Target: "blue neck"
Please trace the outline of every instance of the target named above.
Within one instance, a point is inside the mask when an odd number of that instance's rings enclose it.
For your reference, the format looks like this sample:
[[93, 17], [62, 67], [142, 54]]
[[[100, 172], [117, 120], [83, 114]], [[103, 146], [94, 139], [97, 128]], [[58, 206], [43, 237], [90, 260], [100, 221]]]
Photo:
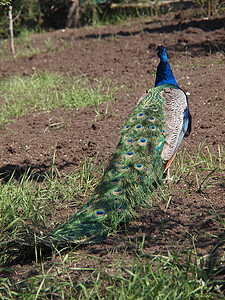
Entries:
[[167, 58], [165, 59], [161, 59], [161, 60], [157, 68], [156, 79], [155, 83], [155, 87], [164, 84], [171, 84], [176, 86], [179, 87], [177, 83], [170, 67], [168, 62]]

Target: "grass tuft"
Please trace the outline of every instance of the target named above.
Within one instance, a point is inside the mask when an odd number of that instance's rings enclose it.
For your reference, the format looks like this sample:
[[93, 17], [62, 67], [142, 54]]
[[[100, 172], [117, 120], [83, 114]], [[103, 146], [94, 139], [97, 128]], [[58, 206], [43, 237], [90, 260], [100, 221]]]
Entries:
[[[118, 252], [120, 246], [116, 246], [106, 258], [85, 253], [85, 248], [80, 252], [75, 249], [56, 249], [50, 254], [51, 260], [46, 259], [46, 254], [40, 249], [34, 248], [35, 263], [32, 267], [33, 272], [28, 272], [26, 276], [21, 273], [18, 280], [12, 280], [5, 275], [11, 272], [6, 266], [19, 258], [22, 254], [16, 253], [8, 253], [1, 247], [0, 273], [5, 274], [0, 280], [0, 292], [4, 299], [16, 298], [27, 299], [153, 299], [223, 299], [222, 290], [223, 283], [219, 281], [211, 282], [211, 276], [216, 276], [221, 273], [221, 265], [224, 261], [224, 256], [217, 262], [212, 259], [212, 254], [206, 257], [198, 256], [198, 251], [188, 249], [181, 253], [174, 247], [166, 255], [161, 253], [157, 255], [146, 255], [144, 246], [145, 240], [144, 235], [141, 244], [136, 240], [132, 247], [138, 251], [134, 251], [133, 261], [128, 261], [125, 249], [123, 254]], [[57, 213], [66, 208], [70, 210], [75, 206], [80, 206], [96, 185], [103, 172], [102, 165], [96, 167], [97, 159], [89, 161], [85, 160], [79, 168], [69, 175], [61, 174], [57, 169], [53, 158], [51, 168], [47, 173], [38, 175], [28, 170], [22, 175], [18, 182], [12, 175], [5, 184], [1, 186], [0, 195], [0, 211], [1, 217], [0, 222], [0, 242], [20, 236], [20, 230], [30, 224], [51, 228], [56, 226], [63, 221], [56, 217]], [[176, 165], [179, 170], [174, 180], [191, 180], [196, 172], [201, 180], [203, 189], [209, 189], [210, 182], [204, 181], [205, 172], [210, 175], [207, 179], [213, 180], [214, 174], [210, 174], [216, 165], [216, 172], [222, 172], [224, 167], [224, 150], [222, 146], [218, 146], [218, 154], [212, 154], [208, 146], [201, 144], [196, 148], [197, 154], [195, 159], [185, 153], [181, 153], [176, 160]], [[218, 225], [225, 230], [223, 218], [218, 216]], [[193, 189], [199, 193], [197, 180], [191, 184]], [[169, 207], [169, 202], [165, 202], [165, 209]], [[162, 197], [167, 198], [166, 192]], [[92, 245], [88, 250], [90, 254]], [[13, 247], [10, 251], [16, 251]]]
[[[35, 228], [42, 227], [49, 227], [56, 226], [58, 223], [55, 213], [61, 210], [61, 207], [68, 209], [75, 206], [79, 206], [95, 187], [100, 177], [103, 172], [103, 168], [102, 164], [96, 166], [97, 159], [92, 159], [88, 162], [86, 160], [73, 173], [64, 175], [60, 173], [54, 165], [54, 157], [53, 162], [48, 172], [41, 174], [35, 173], [28, 169], [16, 180], [13, 173], [6, 183], [1, 185], [0, 194], [0, 242], [15, 239], [26, 226], [32, 224]], [[1, 174], [2, 180], [4, 180], [4, 174]], [[53, 215], [53, 221], [51, 219]]]
[[175, 167], [176, 173], [174, 177], [175, 180], [179, 180], [183, 177], [187, 182], [189, 186], [197, 192], [200, 193], [204, 192], [207, 188], [211, 188], [220, 185], [224, 182], [225, 160], [225, 150], [223, 145], [218, 145], [218, 149], [216, 154], [212, 153], [209, 146], [203, 143], [196, 146], [196, 154], [194, 157], [184, 152], [181, 153], [175, 161]]
[[96, 80], [90, 82], [85, 75], [74, 78], [57, 74], [52, 72], [36, 72], [32, 75], [25, 76], [23, 77], [15, 76], [5, 80], [0, 81], [0, 88], [2, 92], [0, 118], [0, 125], [1, 125], [27, 113], [35, 111], [49, 111], [56, 108], [63, 107], [68, 109], [73, 108], [81, 108], [81, 109], [94, 104], [96, 108], [101, 103], [114, 100], [114, 96], [117, 88], [111, 86], [110, 81], [104, 82]]

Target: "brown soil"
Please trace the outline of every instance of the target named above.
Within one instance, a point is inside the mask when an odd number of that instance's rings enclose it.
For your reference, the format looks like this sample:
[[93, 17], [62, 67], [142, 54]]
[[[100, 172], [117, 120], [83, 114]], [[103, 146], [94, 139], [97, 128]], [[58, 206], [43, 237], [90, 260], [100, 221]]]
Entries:
[[[192, 134], [182, 142], [181, 149], [186, 149], [191, 156], [196, 156], [196, 146], [204, 142], [209, 145], [212, 153], [217, 154], [218, 144], [224, 144], [225, 125], [224, 127], [225, 107], [224, 89], [225, 85], [224, 51], [225, 23], [224, 16], [207, 19], [193, 19], [189, 16], [178, 14], [173, 14], [153, 19], [153, 23], [142, 19], [128, 24], [95, 28], [69, 29], [33, 36], [32, 44], [41, 47], [46, 39], [51, 38], [56, 46], [56, 51], [38, 54], [30, 57], [20, 58], [15, 62], [11, 60], [0, 64], [0, 77], [5, 77], [16, 74], [24, 75], [39, 70], [50, 70], [73, 76], [83, 72], [90, 78], [105, 79], [110, 77], [118, 88], [125, 83], [128, 88], [128, 94], [119, 89], [114, 102], [110, 103], [110, 109], [114, 114], [108, 114], [105, 119], [95, 121], [96, 114], [91, 106], [83, 110], [73, 110], [69, 112], [63, 109], [58, 109], [49, 113], [37, 112], [20, 117], [0, 131], [0, 169], [10, 173], [16, 169], [19, 173], [29, 166], [38, 171], [47, 171], [51, 164], [53, 155], [56, 150], [56, 165], [61, 172], [70, 173], [83, 161], [85, 156], [89, 158], [98, 155], [98, 160], [107, 162], [116, 148], [119, 130], [134, 107], [139, 96], [147, 89], [154, 86], [155, 72], [158, 62], [155, 50], [160, 43], [167, 47], [170, 64], [181, 87], [187, 92], [193, 119]], [[191, 249], [194, 241], [198, 254], [205, 255], [211, 251], [217, 240], [208, 235], [219, 234], [218, 227], [208, 211], [216, 211], [221, 217], [225, 217], [224, 185], [220, 184], [213, 188], [207, 189], [205, 193], [198, 193], [180, 181], [171, 188], [172, 201], [167, 210], [165, 201], [160, 202], [160, 208], [156, 206], [149, 210], [138, 209], [138, 219], [126, 225], [126, 229], [122, 226], [120, 232], [112, 234], [104, 243], [91, 246], [82, 246], [77, 253], [90, 253], [98, 258], [104, 256], [107, 261], [118, 245], [120, 255], [127, 247], [126, 260], [129, 261], [137, 248], [135, 241], [141, 241], [142, 232], [145, 236], [144, 253], [149, 254], [166, 252], [173, 246], [181, 251], [186, 249], [188, 241]], [[15, 273], [32, 270], [32, 260], [26, 263], [26, 257], [24, 261], [13, 266]], [[45, 129], [51, 124], [62, 119], [67, 120], [68, 125], [57, 130]], [[65, 211], [59, 218], [63, 221], [69, 213]], [[100, 105], [100, 111], [104, 112], [106, 105]], [[28, 150], [23, 149], [27, 146]]]

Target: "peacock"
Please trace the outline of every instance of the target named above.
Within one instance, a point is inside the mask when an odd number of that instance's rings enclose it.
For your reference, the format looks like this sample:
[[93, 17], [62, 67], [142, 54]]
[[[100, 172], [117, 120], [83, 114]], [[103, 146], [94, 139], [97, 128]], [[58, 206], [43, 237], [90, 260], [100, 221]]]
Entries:
[[100, 182], [95, 189], [93, 194], [84, 206], [72, 217], [54, 231], [38, 239], [47, 244], [52, 243], [58, 245], [73, 243], [96, 243], [104, 240], [107, 236], [119, 223], [128, 221], [134, 214], [137, 207], [146, 202], [150, 201], [152, 191], [162, 182], [164, 175], [169, 168], [184, 137], [189, 135], [191, 128], [191, 117], [187, 97], [184, 91], [179, 87], [168, 62], [166, 48], [160, 45], [157, 49], [157, 54], [160, 59], [156, 74], [155, 87], [147, 91], [139, 100], [136, 107], [130, 114], [120, 133], [121, 136], [114, 154], [108, 165]]

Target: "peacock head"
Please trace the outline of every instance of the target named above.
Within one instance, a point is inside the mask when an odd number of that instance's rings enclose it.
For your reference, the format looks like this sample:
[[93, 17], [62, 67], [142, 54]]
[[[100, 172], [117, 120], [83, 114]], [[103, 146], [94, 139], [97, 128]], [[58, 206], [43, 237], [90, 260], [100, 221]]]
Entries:
[[178, 85], [171, 69], [169, 65], [169, 64], [165, 47], [161, 45], [157, 47], [157, 54], [160, 59], [160, 63], [159, 63], [157, 68], [156, 77], [155, 86], [158, 86], [164, 84], [171, 84], [177, 86], [179, 86]]
[[166, 48], [162, 46], [158, 46], [157, 49], [157, 54], [159, 58], [163, 61], [167, 61], [168, 60], [166, 50]]

